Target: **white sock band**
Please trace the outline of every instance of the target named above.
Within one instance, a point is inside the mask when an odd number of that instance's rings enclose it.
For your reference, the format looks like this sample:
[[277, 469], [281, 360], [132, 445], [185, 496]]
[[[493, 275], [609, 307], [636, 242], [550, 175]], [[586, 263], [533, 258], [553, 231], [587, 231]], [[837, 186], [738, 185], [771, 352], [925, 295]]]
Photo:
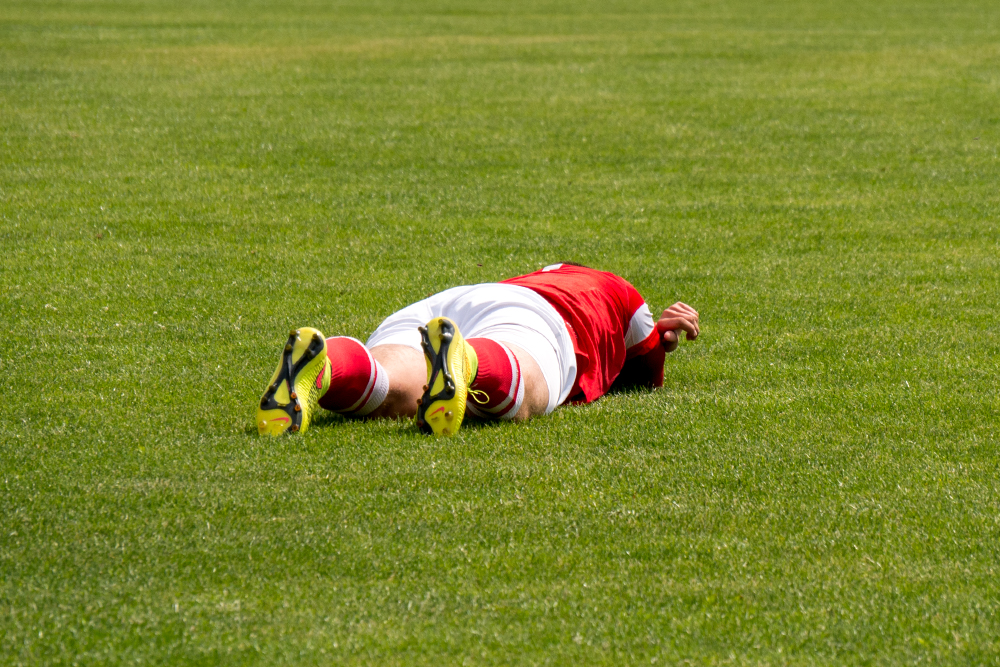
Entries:
[[379, 407], [384, 401], [388, 393], [390, 383], [389, 376], [387, 372], [378, 361], [372, 359], [374, 366], [374, 385], [367, 400], [361, 408], [357, 410], [354, 414], [358, 416], [365, 416], [369, 414]]

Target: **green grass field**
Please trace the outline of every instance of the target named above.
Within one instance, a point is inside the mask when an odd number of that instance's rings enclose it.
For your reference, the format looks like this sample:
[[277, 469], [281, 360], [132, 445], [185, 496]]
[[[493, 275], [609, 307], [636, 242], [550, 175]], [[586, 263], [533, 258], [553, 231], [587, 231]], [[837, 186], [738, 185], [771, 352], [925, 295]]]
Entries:
[[[417, 2], [324, 3], [5, 1], [0, 7], [0, 417], [0, 664], [574, 665], [579, 664], [997, 664], [1000, 660], [1000, 486], [997, 299], [1000, 289], [1000, 6], [994, 0], [938, 1]], [[564, 259], [623, 274], [659, 309], [681, 299], [702, 312], [703, 336], [670, 356], [663, 390], [615, 395], [523, 424], [472, 426], [450, 441], [423, 437], [407, 422], [356, 423], [329, 416], [303, 436], [261, 441], [252, 427], [255, 404], [291, 325], [364, 338], [389, 312], [447, 286], [502, 279]]]

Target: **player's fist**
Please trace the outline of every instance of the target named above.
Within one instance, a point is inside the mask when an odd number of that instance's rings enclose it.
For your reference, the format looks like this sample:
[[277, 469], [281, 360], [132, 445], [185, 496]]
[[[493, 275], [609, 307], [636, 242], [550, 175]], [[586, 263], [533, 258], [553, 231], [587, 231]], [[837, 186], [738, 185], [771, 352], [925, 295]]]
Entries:
[[700, 334], [698, 312], [683, 302], [677, 302], [665, 310], [656, 324], [656, 328], [661, 336], [661, 344], [666, 352], [672, 352], [679, 344], [681, 331], [685, 332], [688, 340], [693, 340]]

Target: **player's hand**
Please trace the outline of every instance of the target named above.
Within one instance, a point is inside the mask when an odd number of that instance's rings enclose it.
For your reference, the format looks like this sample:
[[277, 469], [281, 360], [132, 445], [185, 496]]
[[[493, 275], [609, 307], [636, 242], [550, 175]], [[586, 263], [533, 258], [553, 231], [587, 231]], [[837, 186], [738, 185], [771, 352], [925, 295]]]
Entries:
[[688, 340], [693, 340], [700, 334], [698, 312], [683, 302], [677, 302], [665, 310], [656, 324], [656, 329], [661, 335], [661, 344], [666, 352], [671, 352], [677, 348], [679, 344], [681, 331], [685, 332]]

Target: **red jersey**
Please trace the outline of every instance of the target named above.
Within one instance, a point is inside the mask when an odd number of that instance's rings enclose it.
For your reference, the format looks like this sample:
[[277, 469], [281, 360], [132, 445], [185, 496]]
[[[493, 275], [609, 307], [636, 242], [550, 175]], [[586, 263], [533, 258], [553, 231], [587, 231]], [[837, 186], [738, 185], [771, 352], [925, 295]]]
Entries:
[[[530, 274], [501, 281], [533, 290], [549, 302], [563, 318], [573, 342], [577, 363], [577, 378], [567, 401], [590, 402], [607, 393], [629, 359], [659, 350], [660, 338], [647, 305], [636, 289], [624, 279], [611, 273], [568, 264], [556, 264]], [[659, 380], [656, 384], [662, 384], [662, 357], [661, 353]]]

